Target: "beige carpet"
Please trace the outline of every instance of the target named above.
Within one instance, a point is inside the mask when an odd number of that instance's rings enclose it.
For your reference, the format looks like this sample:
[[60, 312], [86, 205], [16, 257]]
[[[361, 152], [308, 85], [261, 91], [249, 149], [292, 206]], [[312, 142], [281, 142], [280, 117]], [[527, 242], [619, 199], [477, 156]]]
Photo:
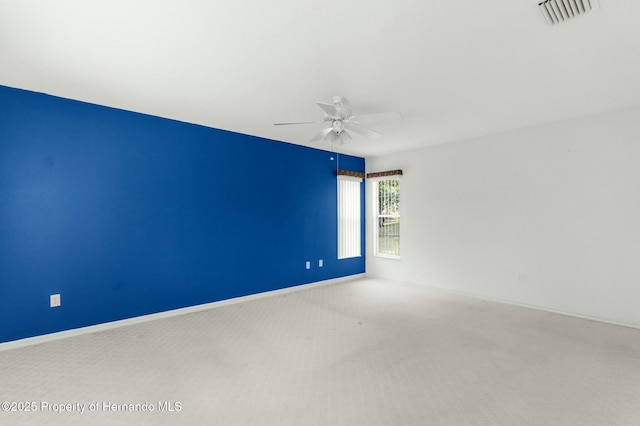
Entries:
[[[0, 352], [0, 402], [27, 403], [35, 412], [0, 411], [0, 424], [78, 424], [130, 425], [139, 424], [282, 425], [494, 425], [530, 425], [640, 424], [640, 330], [600, 323], [439, 292], [418, 286], [367, 279], [320, 287], [53, 342]], [[76, 411], [58, 413], [63, 408]]]

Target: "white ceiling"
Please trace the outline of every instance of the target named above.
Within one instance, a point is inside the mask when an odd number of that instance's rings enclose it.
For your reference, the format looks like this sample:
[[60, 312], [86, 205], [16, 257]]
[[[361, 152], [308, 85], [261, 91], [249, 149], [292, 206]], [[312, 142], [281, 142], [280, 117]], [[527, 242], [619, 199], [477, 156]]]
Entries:
[[274, 122], [318, 120], [324, 116], [315, 101], [330, 102], [333, 95], [347, 96], [355, 114], [395, 110], [404, 116], [403, 122], [369, 124], [385, 136], [371, 141], [354, 135], [353, 141], [337, 150], [363, 156], [375, 156], [640, 105], [640, 0], [600, 0], [600, 9], [558, 26], [547, 26], [535, 0], [230, 0], [0, 0], [0, 84], [6, 85], [324, 149], [330, 148], [327, 142], [309, 143], [321, 125], [273, 126]]

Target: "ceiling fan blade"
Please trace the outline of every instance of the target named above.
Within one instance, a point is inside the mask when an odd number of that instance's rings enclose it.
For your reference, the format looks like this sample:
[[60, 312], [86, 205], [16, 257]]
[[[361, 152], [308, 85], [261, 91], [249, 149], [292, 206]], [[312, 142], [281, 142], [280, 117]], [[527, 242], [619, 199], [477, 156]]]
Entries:
[[351, 122], [349, 126], [349, 130], [351, 130], [365, 137], [370, 138], [376, 138], [381, 136], [381, 134], [373, 130], [356, 123]]
[[320, 140], [326, 137], [329, 132], [332, 132], [332, 128], [326, 128], [319, 132], [314, 138], [309, 141], [311, 142], [315, 142]]
[[353, 120], [362, 123], [383, 122], [397, 121], [402, 120], [402, 116], [397, 112], [383, 112], [379, 113], [364, 114], [353, 116]]
[[303, 122], [294, 122], [276, 123], [272, 124], [278, 126], [283, 125], [288, 125], [307, 124], [313, 124], [322, 123], [325, 121], [307, 121]]
[[338, 114], [334, 105], [327, 104], [319, 102], [315, 103], [328, 115], [333, 117], [338, 115]]
[[340, 139], [340, 143], [343, 144], [350, 142], [352, 139], [352, 137], [345, 131], [343, 131], [338, 134], [338, 138]]

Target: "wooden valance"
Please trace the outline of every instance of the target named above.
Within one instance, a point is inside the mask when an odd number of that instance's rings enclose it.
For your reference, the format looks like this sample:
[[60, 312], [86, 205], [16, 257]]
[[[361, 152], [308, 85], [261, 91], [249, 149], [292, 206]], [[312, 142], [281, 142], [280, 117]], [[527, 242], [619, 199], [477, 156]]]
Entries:
[[340, 175], [344, 176], [348, 176], [360, 178], [364, 178], [365, 177], [365, 173], [339, 169], [340, 170], [336, 170], [336, 175], [340, 176]]
[[404, 171], [400, 170], [393, 170], [391, 171], [378, 172], [370, 173], [369, 173], [365, 176], [368, 178], [373, 178], [391, 176], [402, 176]]

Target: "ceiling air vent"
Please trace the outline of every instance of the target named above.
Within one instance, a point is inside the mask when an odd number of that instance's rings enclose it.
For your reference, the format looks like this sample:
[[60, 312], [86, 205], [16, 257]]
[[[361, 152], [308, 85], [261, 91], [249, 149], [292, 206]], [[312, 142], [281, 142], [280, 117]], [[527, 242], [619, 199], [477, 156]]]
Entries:
[[549, 25], [553, 25], [565, 22], [584, 14], [594, 9], [599, 7], [599, 0], [545, 0], [538, 3], [541, 12]]

